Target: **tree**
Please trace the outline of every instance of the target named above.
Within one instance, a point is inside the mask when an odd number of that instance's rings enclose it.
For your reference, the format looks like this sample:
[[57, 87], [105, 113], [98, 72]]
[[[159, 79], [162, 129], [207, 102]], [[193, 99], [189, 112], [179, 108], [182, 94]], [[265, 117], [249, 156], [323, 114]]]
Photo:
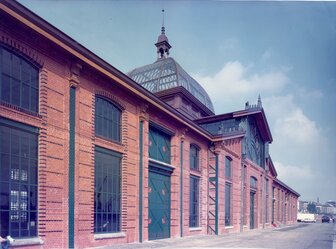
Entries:
[[313, 203], [309, 203], [307, 206], [307, 210], [309, 213], [313, 213], [313, 214], [317, 213], [316, 205]]

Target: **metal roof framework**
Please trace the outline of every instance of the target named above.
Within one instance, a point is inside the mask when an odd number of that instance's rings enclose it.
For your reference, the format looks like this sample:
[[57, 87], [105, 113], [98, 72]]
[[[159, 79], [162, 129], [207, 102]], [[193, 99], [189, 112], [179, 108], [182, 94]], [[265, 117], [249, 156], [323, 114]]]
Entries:
[[189, 92], [195, 97], [210, 110], [214, 113], [214, 108], [211, 100], [207, 93], [201, 85], [194, 79], [171, 57], [165, 58], [160, 58], [155, 62], [151, 64], [140, 67], [133, 70], [128, 73], [129, 77], [148, 90], [153, 93], [155, 93], [173, 88], [180, 86], [184, 88]]

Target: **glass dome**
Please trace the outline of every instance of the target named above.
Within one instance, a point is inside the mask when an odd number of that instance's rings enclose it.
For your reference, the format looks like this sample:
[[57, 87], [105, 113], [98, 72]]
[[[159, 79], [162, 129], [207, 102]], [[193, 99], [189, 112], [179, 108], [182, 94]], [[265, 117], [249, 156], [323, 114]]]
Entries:
[[160, 58], [152, 64], [146, 65], [135, 69], [129, 72], [128, 75], [131, 78], [136, 82], [151, 92], [154, 93], [170, 89], [175, 87], [182, 86], [195, 97], [210, 110], [214, 113], [214, 108], [210, 98], [207, 93], [202, 86], [185, 71], [174, 59], [170, 57]]

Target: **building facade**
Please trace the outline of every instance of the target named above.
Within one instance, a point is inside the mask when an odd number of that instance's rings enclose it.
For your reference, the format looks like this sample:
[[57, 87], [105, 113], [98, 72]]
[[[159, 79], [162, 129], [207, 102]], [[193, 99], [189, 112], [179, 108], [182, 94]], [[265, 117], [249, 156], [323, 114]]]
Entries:
[[[260, 98], [256, 106], [247, 104], [243, 110], [219, 115], [215, 115], [211, 100], [200, 84], [190, 77], [176, 61], [169, 56], [170, 45], [163, 29], [156, 44], [158, 59], [155, 63], [133, 70], [127, 76], [15, 1], [4, 0], [0, 2], [0, 141], [0, 171], [0, 234], [1, 238], [12, 237], [11, 245], [29, 248], [81, 248], [203, 234], [221, 234], [295, 223], [296, 219], [298, 193], [279, 180], [268, 150], [272, 138]], [[160, 76], [156, 75], [157, 69], [161, 67]]]

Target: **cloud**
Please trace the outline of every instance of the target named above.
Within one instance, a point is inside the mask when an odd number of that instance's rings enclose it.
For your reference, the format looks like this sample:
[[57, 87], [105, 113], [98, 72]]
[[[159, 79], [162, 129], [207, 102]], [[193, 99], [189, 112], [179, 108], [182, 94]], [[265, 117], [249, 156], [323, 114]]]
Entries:
[[286, 179], [285, 183], [290, 182], [306, 181], [314, 179], [315, 175], [311, 168], [310, 167], [305, 165], [301, 166], [290, 165], [286, 165], [278, 161], [275, 161], [274, 164], [278, 174], [279, 179]]
[[264, 107], [267, 114], [268, 119], [271, 120], [274, 140], [278, 142], [287, 144], [289, 147], [298, 145], [306, 147], [319, 142], [323, 143], [322, 142], [321, 129], [318, 128], [316, 123], [312, 120], [307, 117], [304, 112], [297, 104], [294, 100], [293, 95], [289, 94], [284, 96], [272, 96], [264, 99]]
[[[195, 79], [202, 84], [205, 89], [214, 103], [217, 113], [222, 113], [224, 108], [230, 108], [229, 111], [238, 110], [243, 108], [246, 101], [256, 99], [259, 93], [266, 98], [261, 98], [270, 124], [274, 139], [282, 145], [286, 144], [287, 147], [300, 145], [305, 147], [322, 140], [321, 135], [321, 131], [313, 120], [309, 119], [301, 107], [297, 104], [295, 99], [292, 94], [281, 95], [291, 81], [287, 75], [290, 69], [285, 70], [282, 68], [264, 73], [249, 73], [253, 69], [253, 65], [245, 66], [238, 61], [232, 61], [225, 64], [221, 70], [210, 76], [194, 75]], [[323, 93], [317, 92], [310, 92], [311, 95], [318, 97]], [[302, 88], [299, 92], [309, 93]]]
[[322, 91], [318, 89], [312, 90], [310, 90], [310, 91], [304, 88], [300, 88], [298, 91], [298, 94], [301, 99], [308, 99], [308, 100], [312, 99], [316, 99], [318, 100], [324, 97], [324, 95]]
[[247, 100], [256, 99], [259, 93], [264, 94], [272, 94], [281, 91], [290, 81], [286, 74], [281, 71], [273, 71], [261, 74], [258, 73], [248, 74], [252, 66], [244, 66], [238, 61], [233, 61], [225, 64], [221, 70], [215, 74], [210, 76], [205, 76], [197, 74], [193, 75], [196, 80], [201, 83], [217, 107], [222, 107], [233, 101], [239, 100], [242, 107]]

